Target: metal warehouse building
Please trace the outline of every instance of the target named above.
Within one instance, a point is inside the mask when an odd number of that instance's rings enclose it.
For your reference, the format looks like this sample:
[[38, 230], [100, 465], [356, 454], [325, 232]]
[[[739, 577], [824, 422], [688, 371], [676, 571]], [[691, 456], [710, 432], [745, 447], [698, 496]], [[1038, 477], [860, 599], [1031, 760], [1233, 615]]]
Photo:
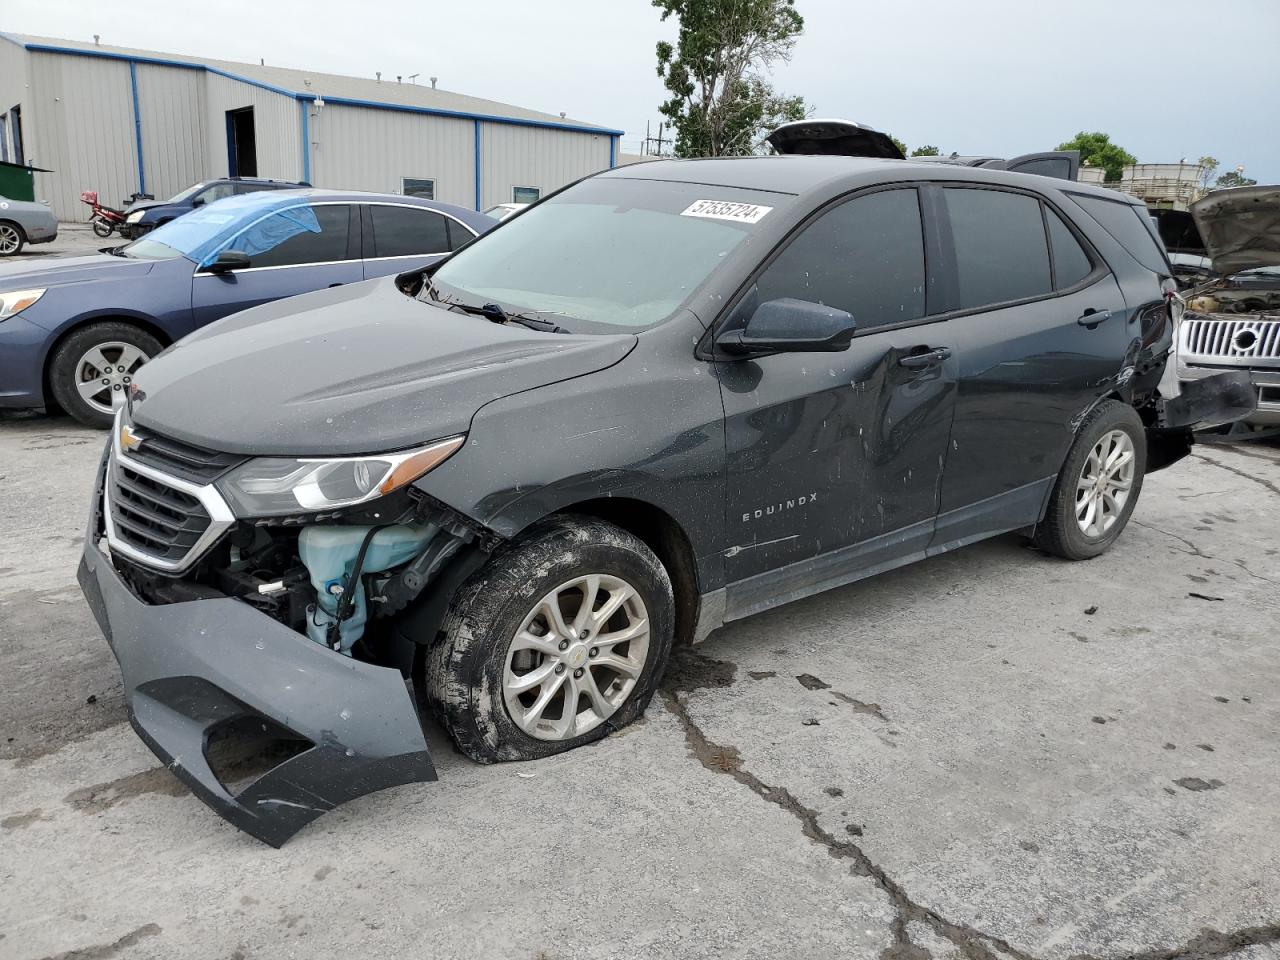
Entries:
[[36, 196], [49, 202], [60, 220], [87, 220], [89, 208], [78, 200], [82, 190], [96, 190], [105, 204], [116, 206], [135, 191], [166, 198], [201, 180], [230, 175], [309, 181], [317, 186], [413, 194], [481, 209], [500, 202], [526, 201], [617, 162], [620, 131], [413, 83], [367, 79], [0, 33], [0, 158], [52, 170], [36, 175]]

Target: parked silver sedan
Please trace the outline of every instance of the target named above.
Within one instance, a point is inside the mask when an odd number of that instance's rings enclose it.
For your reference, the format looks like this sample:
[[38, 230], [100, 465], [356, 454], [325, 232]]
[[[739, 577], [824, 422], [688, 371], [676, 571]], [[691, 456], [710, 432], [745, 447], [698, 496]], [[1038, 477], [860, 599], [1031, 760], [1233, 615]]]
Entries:
[[50, 242], [57, 238], [58, 226], [57, 219], [45, 203], [15, 200], [0, 196], [0, 256], [11, 256], [20, 253], [25, 244], [36, 244]]

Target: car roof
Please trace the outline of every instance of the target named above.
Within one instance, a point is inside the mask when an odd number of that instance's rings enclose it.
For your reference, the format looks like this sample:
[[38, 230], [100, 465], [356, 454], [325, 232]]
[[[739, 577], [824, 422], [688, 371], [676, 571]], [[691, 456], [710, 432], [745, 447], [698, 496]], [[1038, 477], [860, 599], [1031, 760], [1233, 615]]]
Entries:
[[1141, 206], [1141, 200], [1099, 186], [1029, 174], [935, 162], [820, 155], [780, 155], [682, 160], [669, 159], [610, 169], [597, 176], [609, 178], [676, 182], [731, 187], [795, 195], [830, 194], [881, 183], [905, 180], [959, 181], [1011, 186], [1042, 192], [1060, 190]]
[[471, 225], [496, 222], [494, 218], [466, 207], [445, 202], [405, 195], [308, 187], [300, 187], [245, 194], [215, 202], [225, 204], [232, 199], [245, 203], [254, 203], [248, 198], [254, 198], [265, 206], [276, 206], [292, 197], [311, 201], [379, 202], [417, 206], [446, 213]]

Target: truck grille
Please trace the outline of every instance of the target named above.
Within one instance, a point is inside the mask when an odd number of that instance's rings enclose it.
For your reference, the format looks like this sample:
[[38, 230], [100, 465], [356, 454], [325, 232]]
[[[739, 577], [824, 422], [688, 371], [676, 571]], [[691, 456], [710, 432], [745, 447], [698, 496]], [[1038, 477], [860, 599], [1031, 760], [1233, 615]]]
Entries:
[[1180, 359], [1186, 362], [1201, 362], [1245, 366], [1280, 363], [1280, 317], [1263, 317], [1233, 318], [1184, 318], [1180, 328], [1178, 351]]
[[178, 562], [184, 559], [208, 529], [211, 518], [197, 498], [144, 475], [117, 461], [111, 470], [109, 508], [114, 532], [119, 540], [150, 558], [168, 563]]

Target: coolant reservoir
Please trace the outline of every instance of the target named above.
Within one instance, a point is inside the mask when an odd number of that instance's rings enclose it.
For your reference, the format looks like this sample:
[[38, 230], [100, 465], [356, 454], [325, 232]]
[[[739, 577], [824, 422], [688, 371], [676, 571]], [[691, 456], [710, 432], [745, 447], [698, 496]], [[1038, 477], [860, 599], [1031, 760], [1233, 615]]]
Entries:
[[[329, 631], [361, 545], [372, 526], [336, 526], [316, 525], [303, 528], [299, 536], [299, 554], [317, 594], [317, 605], [307, 615], [307, 634], [314, 641], [327, 645]], [[397, 525], [384, 528], [374, 535], [367, 549], [360, 574], [381, 572], [406, 563], [421, 553], [437, 531], [436, 525]], [[367, 602], [363, 585], [358, 582], [350, 586], [356, 591], [351, 616], [340, 625], [340, 652], [349, 656], [352, 645], [362, 636], [368, 616]]]
[[1187, 309], [1192, 312], [1204, 314], [1210, 314], [1218, 312], [1219, 308], [1219, 303], [1214, 297], [1206, 295], [1200, 295], [1190, 299], [1187, 303]]

